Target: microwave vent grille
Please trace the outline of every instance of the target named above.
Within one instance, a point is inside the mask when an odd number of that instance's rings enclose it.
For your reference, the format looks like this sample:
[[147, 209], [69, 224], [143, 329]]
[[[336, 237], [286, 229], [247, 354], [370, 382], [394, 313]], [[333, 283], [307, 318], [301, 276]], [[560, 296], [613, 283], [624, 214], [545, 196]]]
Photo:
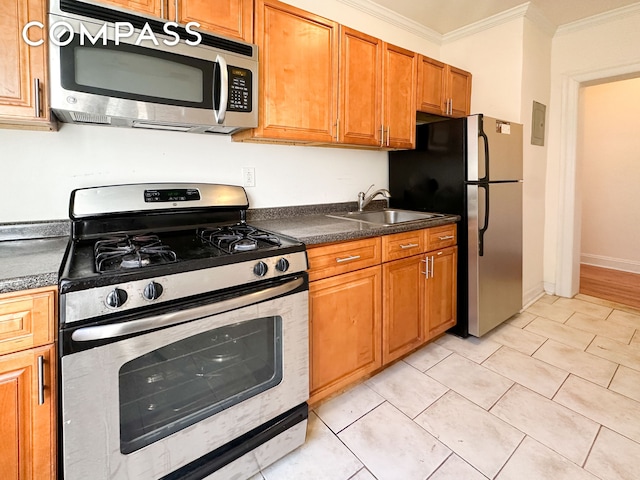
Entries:
[[70, 115], [74, 122], [84, 123], [99, 124], [111, 124], [111, 118], [105, 115], [101, 115], [91, 114], [79, 112], [71, 112]]

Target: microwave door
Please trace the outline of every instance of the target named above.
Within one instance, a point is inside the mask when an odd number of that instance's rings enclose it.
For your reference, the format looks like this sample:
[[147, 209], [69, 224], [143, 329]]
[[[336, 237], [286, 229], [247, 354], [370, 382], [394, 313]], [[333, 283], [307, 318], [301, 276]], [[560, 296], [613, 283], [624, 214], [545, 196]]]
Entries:
[[215, 119], [218, 124], [224, 124], [227, 109], [229, 84], [228, 71], [226, 60], [218, 54], [215, 62], [214, 89], [214, 113]]

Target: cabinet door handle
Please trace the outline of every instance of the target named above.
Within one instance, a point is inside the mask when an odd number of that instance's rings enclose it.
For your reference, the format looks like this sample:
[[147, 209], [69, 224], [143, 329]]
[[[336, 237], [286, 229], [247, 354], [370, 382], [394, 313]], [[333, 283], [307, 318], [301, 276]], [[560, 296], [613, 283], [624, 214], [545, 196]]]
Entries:
[[361, 258], [360, 255], [350, 255], [350, 256], [342, 258], [338, 257], [337, 259], [336, 257], [336, 262], [339, 263], [347, 262], [357, 260]]
[[448, 240], [453, 239], [456, 237], [452, 235], [448, 235], [446, 236], [442, 236], [438, 237], [440, 241]]
[[178, 21], [179, 16], [178, 12], [179, 8], [179, 0], [175, 0], [175, 22], [178, 23], [179, 23], [179, 19]]
[[336, 142], [339, 142], [339, 117], [336, 122]]
[[426, 268], [424, 272], [421, 272], [421, 274], [425, 275], [425, 278], [428, 279], [429, 277], [429, 257], [427, 257], [423, 260], [421, 260], [422, 263], [426, 263]]
[[390, 146], [390, 126], [388, 126], [387, 129], [387, 136], [386, 145], [387, 147]]
[[432, 255], [431, 260], [430, 278], [434, 278], [434, 258]]
[[407, 249], [412, 248], [419, 247], [419, 244], [409, 243], [411, 244], [401, 245], [400, 244], [400, 248], [403, 249]]
[[161, 0], [160, 3], [160, 17], [164, 19], [165, 15], [165, 0]]
[[381, 138], [380, 143], [380, 147], [383, 147], [384, 145], [384, 126], [382, 125], [381, 124], [380, 133]]
[[45, 400], [44, 367], [44, 356], [40, 355], [37, 361], [38, 385], [38, 404], [43, 405]]
[[40, 78], [34, 78], [33, 88], [34, 100], [34, 105], [35, 115], [38, 119], [41, 115], [41, 104], [40, 99], [41, 91]]

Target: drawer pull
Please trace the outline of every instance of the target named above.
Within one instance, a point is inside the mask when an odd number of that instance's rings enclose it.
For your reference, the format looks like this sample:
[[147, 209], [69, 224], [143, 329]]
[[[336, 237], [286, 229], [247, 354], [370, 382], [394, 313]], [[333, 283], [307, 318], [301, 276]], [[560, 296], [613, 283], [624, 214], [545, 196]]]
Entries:
[[446, 236], [442, 236], [438, 237], [440, 241], [448, 240], [453, 239], [456, 237], [452, 235], [448, 235]]
[[419, 244], [409, 243], [411, 244], [401, 245], [400, 244], [400, 248], [403, 249], [407, 249], [412, 248], [419, 247]]
[[339, 263], [347, 262], [357, 260], [361, 258], [360, 255], [350, 255], [350, 256], [342, 258], [338, 257], [337, 259], [336, 257], [336, 262]]

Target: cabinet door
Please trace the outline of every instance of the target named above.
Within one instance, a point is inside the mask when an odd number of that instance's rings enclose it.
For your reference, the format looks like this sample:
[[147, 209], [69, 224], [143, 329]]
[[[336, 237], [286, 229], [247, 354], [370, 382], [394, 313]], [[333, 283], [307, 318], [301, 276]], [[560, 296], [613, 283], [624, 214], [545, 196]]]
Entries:
[[448, 95], [451, 101], [450, 116], [455, 117], [462, 117], [470, 114], [471, 88], [471, 75], [470, 73], [455, 67], [449, 66], [448, 83]]
[[[48, 101], [48, 83], [46, 63], [46, 42], [39, 46], [29, 46], [22, 37], [23, 28], [29, 21], [39, 21], [46, 25], [46, 0], [1, 0], [0, 5], [0, 42], [2, 57], [0, 64], [0, 124], [16, 126], [24, 125], [45, 129], [51, 129]], [[34, 42], [45, 39], [46, 29], [29, 28], [27, 34], [29, 39]]]
[[418, 63], [417, 100], [417, 110], [421, 112], [445, 115], [446, 90], [447, 84], [446, 65], [443, 63], [425, 56], [419, 54]]
[[253, 0], [180, 0], [177, 2], [169, 1], [169, 19], [175, 19], [175, 10], [176, 4], [178, 9], [177, 22], [183, 24], [190, 22], [198, 22], [202, 30], [243, 40], [252, 43], [253, 35]]
[[259, 47], [260, 77], [260, 91], [259, 126], [252, 134], [257, 137], [298, 141], [331, 143], [335, 141], [337, 116], [338, 54], [338, 24], [318, 16], [273, 0], [258, 0], [256, 4], [256, 40]]
[[310, 318], [310, 404], [344, 387], [381, 366], [380, 344], [381, 340], [381, 266], [376, 266], [310, 283], [309, 290]]
[[427, 296], [428, 326], [427, 339], [434, 338], [455, 325], [457, 321], [456, 310], [456, 298], [457, 247], [452, 247], [441, 250], [427, 253], [430, 263], [430, 277], [427, 283]]
[[96, 0], [100, 3], [123, 8], [147, 15], [158, 17], [164, 17], [163, 4], [166, 0]]
[[385, 43], [384, 56], [384, 105], [383, 112], [385, 133], [384, 146], [401, 149], [411, 149], [415, 147], [416, 107], [416, 76], [417, 54], [413, 52]]
[[338, 136], [340, 143], [377, 146], [381, 146], [382, 114], [382, 41], [376, 38], [348, 28], [341, 26], [340, 47], [340, 94]]
[[[43, 480], [55, 478], [54, 407], [53, 397], [55, 372], [52, 363], [55, 358], [55, 350], [52, 346], [29, 350], [0, 357], [0, 409], [3, 413], [0, 417], [0, 435], [2, 439], [2, 447], [0, 451], [0, 477], [4, 480]], [[44, 390], [40, 389], [38, 370], [39, 357], [42, 357]]]
[[425, 274], [426, 264], [423, 255], [417, 255], [412, 257], [383, 264], [383, 359], [384, 364], [396, 359], [421, 345], [425, 340], [426, 308], [425, 303]]

